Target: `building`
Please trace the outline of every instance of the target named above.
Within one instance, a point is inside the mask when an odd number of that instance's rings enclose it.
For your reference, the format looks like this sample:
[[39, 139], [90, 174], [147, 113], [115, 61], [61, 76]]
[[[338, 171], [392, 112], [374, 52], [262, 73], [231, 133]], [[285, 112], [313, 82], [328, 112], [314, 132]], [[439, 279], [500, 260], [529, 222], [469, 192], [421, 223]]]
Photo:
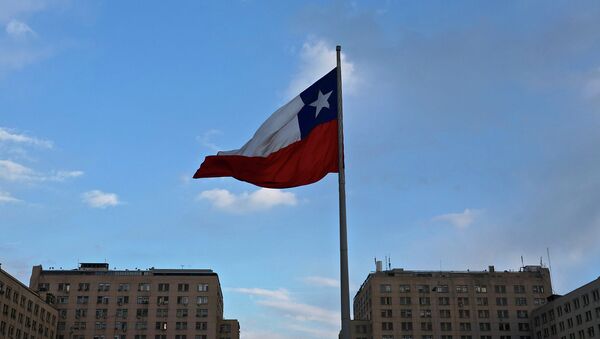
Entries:
[[354, 298], [354, 321], [352, 325], [353, 338], [372, 339], [531, 339], [530, 317], [533, 310], [544, 304], [552, 291], [549, 270], [540, 266], [526, 266], [518, 271], [509, 271], [497, 272], [492, 265], [487, 271], [409, 271], [401, 269], [381, 270], [380, 263], [377, 270], [369, 274]]
[[110, 270], [107, 263], [81, 263], [77, 269], [69, 270], [45, 270], [40, 266], [34, 266], [30, 282], [30, 287], [52, 302], [58, 311], [57, 332], [57, 339], [105, 339], [109, 338], [120, 339], [239, 339], [239, 325], [237, 320], [223, 320], [223, 297], [218, 275], [210, 269], [186, 269]]
[[588, 339], [600, 337], [600, 278], [599, 278], [563, 296], [552, 296], [547, 304], [533, 311], [532, 315], [533, 323], [533, 328], [535, 339], [551, 338], [570, 339]]
[[45, 302], [43, 298], [6, 272], [0, 268], [0, 338], [37, 339], [54, 339], [56, 334], [56, 327], [58, 315], [58, 311], [54, 308]]

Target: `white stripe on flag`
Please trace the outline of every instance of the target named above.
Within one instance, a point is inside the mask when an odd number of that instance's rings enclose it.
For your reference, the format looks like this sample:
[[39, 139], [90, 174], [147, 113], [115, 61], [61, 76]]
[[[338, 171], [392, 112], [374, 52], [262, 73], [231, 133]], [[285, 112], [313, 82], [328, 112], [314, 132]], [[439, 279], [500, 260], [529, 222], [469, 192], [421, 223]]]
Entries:
[[216, 155], [234, 155], [266, 157], [270, 154], [279, 150], [301, 139], [301, 135], [297, 115], [304, 105], [300, 96], [297, 96], [285, 105], [280, 108], [269, 117], [260, 127], [256, 132], [251, 140], [248, 141], [241, 149], [229, 151], [221, 151]]

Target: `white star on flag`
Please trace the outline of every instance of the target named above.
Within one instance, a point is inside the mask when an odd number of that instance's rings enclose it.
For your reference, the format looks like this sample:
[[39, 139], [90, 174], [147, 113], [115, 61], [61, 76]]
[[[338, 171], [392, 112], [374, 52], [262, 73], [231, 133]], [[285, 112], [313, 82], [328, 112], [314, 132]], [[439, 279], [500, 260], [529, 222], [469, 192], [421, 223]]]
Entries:
[[315, 119], [316, 118], [317, 118], [322, 108], [329, 108], [329, 104], [328, 99], [332, 92], [333, 91], [331, 91], [326, 94], [323, 94], [319, 89], [317, 100], [310, 104], [309, 106], [316, 107]]

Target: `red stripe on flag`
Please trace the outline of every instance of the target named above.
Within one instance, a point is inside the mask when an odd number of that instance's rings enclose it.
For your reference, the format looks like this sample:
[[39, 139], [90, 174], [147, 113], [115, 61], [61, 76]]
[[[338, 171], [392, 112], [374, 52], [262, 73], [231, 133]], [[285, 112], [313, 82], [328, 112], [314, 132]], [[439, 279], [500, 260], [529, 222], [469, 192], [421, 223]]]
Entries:
[[251, 157], [235, 155], [207, 156], [193, 178], [224, 177], [228, 176], [263, 187], [272, 188], [287, 188], [310, 184], [322, 179], [328, 173], [338, 173], [338, 127], [337, 120], [333, 120], [315, 127], [308, 136], [309, 137], [289, 145], [265, 157]]

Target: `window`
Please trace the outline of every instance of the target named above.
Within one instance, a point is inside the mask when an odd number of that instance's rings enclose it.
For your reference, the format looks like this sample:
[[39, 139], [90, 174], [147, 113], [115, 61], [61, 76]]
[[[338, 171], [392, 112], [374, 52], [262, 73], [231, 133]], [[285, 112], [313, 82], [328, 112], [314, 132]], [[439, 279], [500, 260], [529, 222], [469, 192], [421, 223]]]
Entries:
[[529, 323], [519, 323], [518, 325], [519, 331], [525, 331], [523, 332], [528, 331], [526, 332], [530, 331], [530, 328]]
[[486, 297], [477, 297], [476, 300], [477, 305], [480, 306], [487, 306], [488, 304], [488, 298]]
[[176, 313], [176, 317], [180, 318], [187, 317], [188, 315], [188, 310], [186, 309], [177, 309]]
[[478, 318], [483, 319], [488, 319], [490, 317], [490, 313], [489, 310], [478, 310]]
[[514, 293], [517, 294], [524, 294], [525, 292], [525, 286], [523, 285], [514, 285]]
[[440, 325], [442, 331], [451, 331], [452, 329], [452, 323], [450, 322], [441, 322]]
[[392, 299], [391, 297], [380, 297], [380, 304], [383, 305], [391, 305]]
[[137, 304], [149, 304], [149, 297], [147, 296], [138, 296], [136, 300], [137, 300]]
[[471, 331], [471, 323], [467, 322], [461, 322], [459, 325], [460, 332], [461, 331]]
[[499, 306], [506, 306], [507, 304], [507, 298], [503, 297], [497, 297], [496, 300], [496, 305]]
[[384, 318], [391, 318], [392, 316], [392, 310], [390, 309], [382, 309], [381, 312], [381, 317]]
[[83, 318], [87, 317], [87, 309], [76, 309], [75, 311], [75, 315], [76, 319]]
[[469, 298], [467, 297], [458, 297], [457, 300], [458, 306], [461, 307], [468, 306], [469, 304]]
[[207, 292], [208, 290], [208, 284], [204, 283], [200, 283], [202, 284], [198, 284], [198, 292]]
[[489, 331], [491, 330], [491, 326], [490, 323], [479, 323], [480, 327], [480, 331]]
[[413, 328], [412, 323], [413, 322], [401, 322], [401, 329], [404, 331], [412, 331]]
[[189, 290], [189, 284], [178, 284], [178, 292], [188, 292]]
[[470, 311], [468, 310], [461, 310], [463, 309], [459, 310], [459, 318], [464, 319], [470, 318]]
[[386, 331], [390, 331], [393, 330], [393, 323], [391, 322], [383, 322], [381, 323], [382, 327], [382, 330]]
[[38, 284], [38, 291], [41, 292], [46, 292], [50, 290], [50, 284], [48, 283], [42, 283]]
[[498, 310], [497, 313], [498, 318], [503, 319], [508, 319], [509, 317], [508, 310]]
[[89, 291], [90, 287], [90, 284], [88, 283], [79, 283], [78, 286], [78, 291]]
[[[147, 328], [147, 322], [145, 321], [137, 321], [135, 325], [135, 329], [140, 330], [146, 330]], [[138, 337], [136, 334], [136, 338]], [[145, 338], [145, 334], [143, 337]]]
[[106, 323], [107, 322], [102, 321], [98, 321], [96, 322], [95, 323], [95, 329], [98, 330], [103, 330], [107, 328]]
[[138, 291], [140, 291], [145, 292], [150, 291], [150, 284], [148, 283], [139, 283], [138, 286]]
[[203, 317], [208, 317], [208, 309], [204, 309], [198, 308], [196, 311], [196, 317], [205, 318]]
[[183, 305], [187, 305], [189, 302], [189, 298], [186, 296], [178, 296], [177, 299], [177, 304]]
[[109, 302], [109, 297], [105, 296], [98, 296], [97, 299], [97, 304], [108, 304]]
[[419, 305], [428, 305], [432, 304], [430, 302], [430, 297], [419, 297]]
[[468, 286], [466, 285], [457, 285], [456, 288], [456, 292], [459, 293], [468, 293]]
[[525, 319], [528, 318], [528, 311], [526, 310], [517, 310], [517, 318], [521, 319]]
[[546, 303], [546, 299], [544, 298], [534, 298], [534, 305], [544, 305]]
[[438, 304], [441, 305], [447, 305], [451, 304], [449, 302], [449, 297], [439, 297], [438, 300]]
[[[58, 296], [56, 299], [58, 304], [68, 304], [68, 296]], [[40, 306], [36, 305], [36, 308]]]
[[429, 293], [430, 291], [429, 285], [417, 285], [416, 288], [418, 293]]
[[58, 286], [58, 291], [62, 292], [69, 293], [70, 289], [70, 284], [68, 283], [59, 283]]
[[156, 322], [155, 325], [155, 329], [158, 330], [166, 331], [167, 329], [167, 322]]
[[156, 314], [157, 318], [164, 318], [168, 317], [168, 309], [164, 308], [160, 308], [158, 309]]
[[438, 311], [440, 312], [440, 318], [450, 318], [451, 316], [450, 310], [442, 310]]
[[197, 304], [199, 305], [204, 304], [208, 304], [208, 296], [198, 296], [197, 299]]
[[495, 285], [495, 293], [504, 294], [506, 293], [506, 286], [504, 285]]
[[129, 296], [118, 296], [117, 299], [117, 304], [119, 305], [128, 304], [129, 302]]
[[412, 310], [410, 309], [401, 309], [400, 312], [400, 317], [403, 318], [411, 318], [412, 316]]
[[98, 286], [98, 291], [109, 291], [110, 289], [110, 283], [99, 283]]
[[161, 292], [165, 292], [169, 291], [169, 284], [167, 283], [159, 283], [158, 286], [158, 291]]
[[422, 322], [420, 323], [421, 327], [421, 330], [424, 331], [432, 331], [432, 323], [430, 322]]
[[594, 301], [600, 301], [600, 293], [599, 289], [596, 289], [592, 291], [592, 297]]
[[540, 285], [535, 285], [533, 286], [532, 287], [532, 292], [535, 293], [544, 293], [544, 286]]
[[168, 305], [169, 301], [169, 297], [167, 296], [158, 296], [157, 299], [157, 304], [160, 305]]
[[430, 318], [432, 317], [432, 313], [431, 310], [427, 309], [425, 309], [420, 311], [420, 317], [423, 318]]
[[391, 285], [389, 284], [381, 284], [380, 287], [380, 292], [383, 293], [391, 293], [392, 291]]
[[125, 291], [129, 291], [129, 284], [119, 284], [118, 289], [118, 291], [125, 292]]
[[399, 288], [399, 292], [402, 293], [409, 293], [411, 290], [410, 285], [400, 285]]
[[96, 319], [106, 319], [108, 313], [107, 309], [96, 309], [95, 315]]
[[[409, 297], [400, 297], [399, 303], [402, 305], [410, 305], [411, 303], [411, 298]], [[390, 303], [391, 305], [391, 300]]]
[[203, 330], [201, 331], [207, 330], [208, 326], [207, 327], [207, 322], [196, 322], [195, 325], [195, 329], [198, 330]]
[[128, 309], [126, 309], [120, 308], [116, 310], [116, 318], [127, 318], [128, 314]]
[[142, 309], [138, 308], [136, 311], [136, 317], [147, 317], [148, 315], [148, 309]]
[[124, 322], [118, 321], [116, 322], [115, 323], [115, 329], [118, 330], [127, 330], [127, 322]]
[[579, 297], [578, 299], [577, 297], [573, 299], [573, 304], [575, 309], [579, 309], [580, 308], [580, 304]]
[[436, 287], [437, 292], [440, 293], [447, 293], [449, 292], [449, 288], [448, 285], [440, 285]]
[[523, 297], [519, 297], [515, 298], [515, 305], [520, 306], [526, 306], [527, 304], [527, 298]]
[[187, 322], [176, 322], [176, 330], [186, 330], [187, 328]]
[[475, 285], [475, 292], [478, 293], [487, 293], [487, 286], [483, 285]]

